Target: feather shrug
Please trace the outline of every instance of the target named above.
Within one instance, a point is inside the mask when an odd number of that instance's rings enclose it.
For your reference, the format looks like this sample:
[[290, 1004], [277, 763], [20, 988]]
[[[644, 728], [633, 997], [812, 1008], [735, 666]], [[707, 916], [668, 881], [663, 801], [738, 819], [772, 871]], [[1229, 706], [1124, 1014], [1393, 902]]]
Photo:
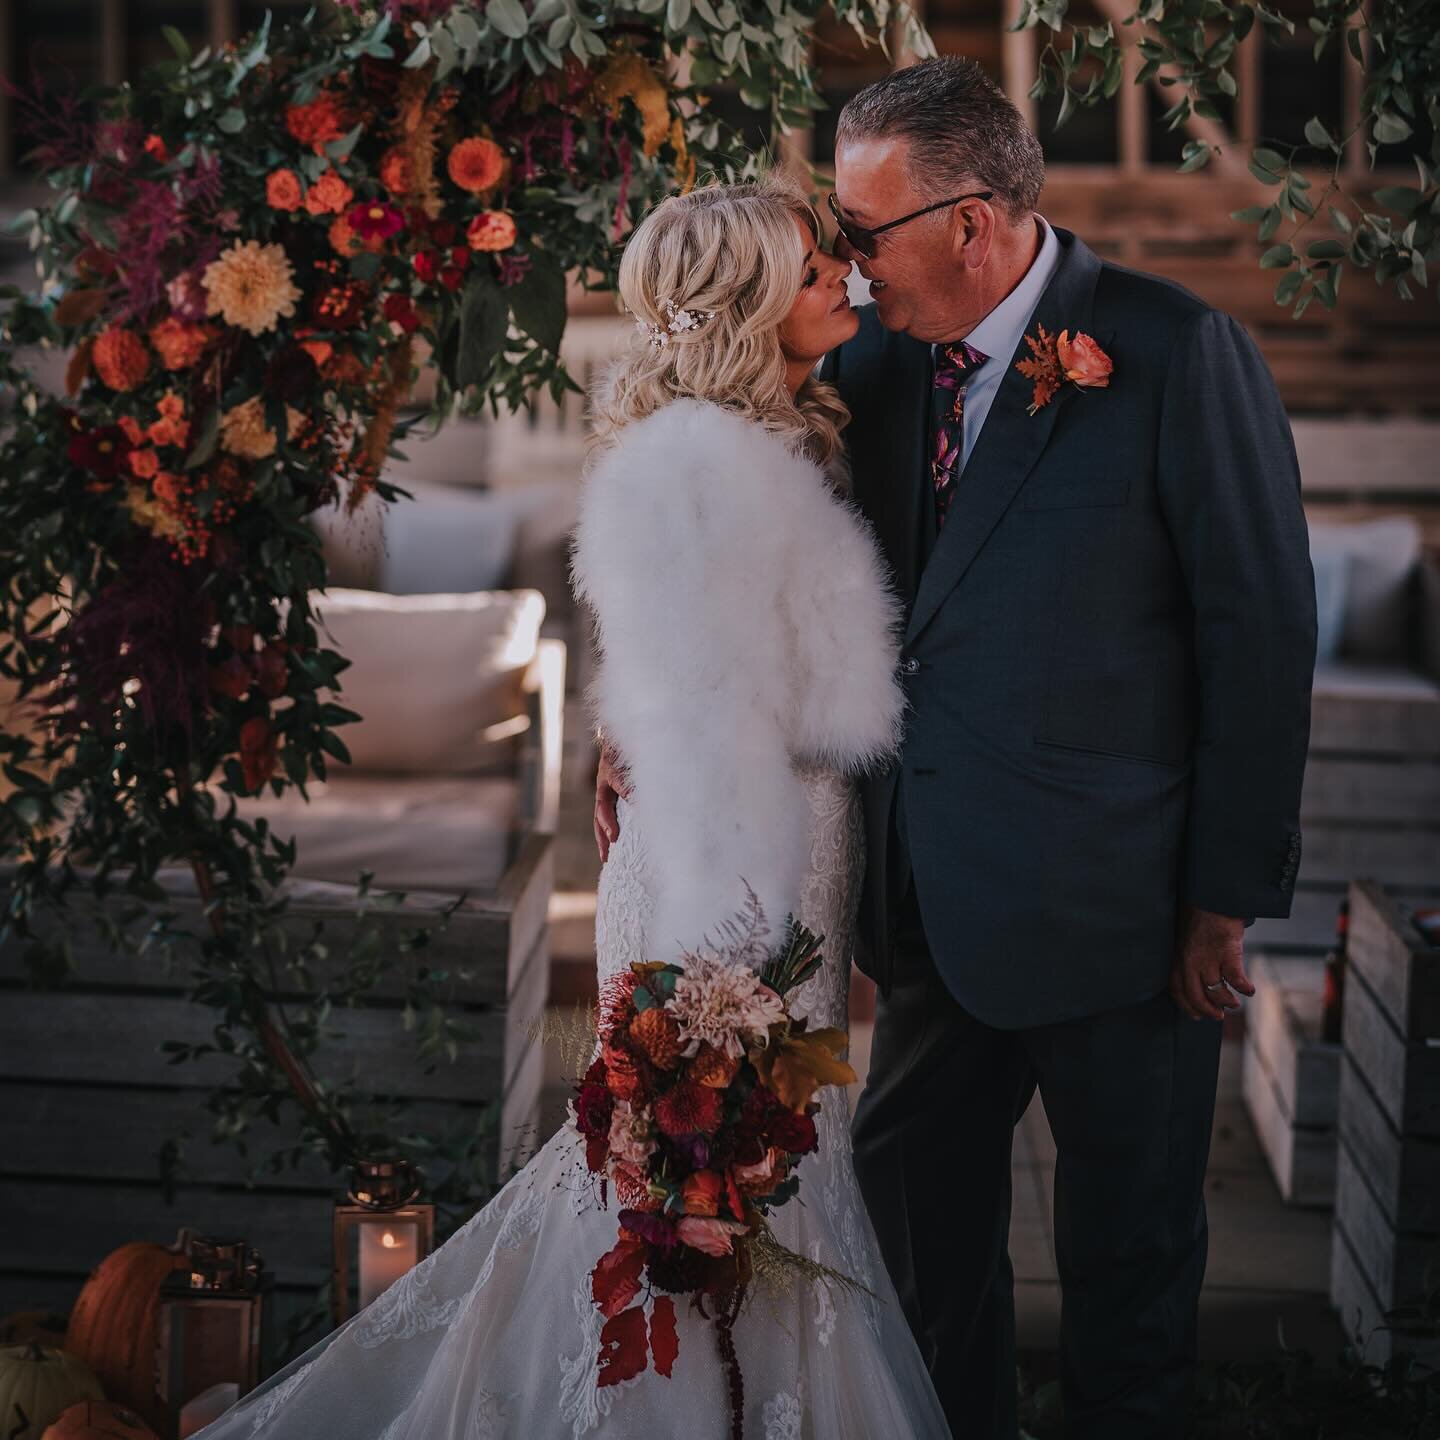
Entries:
[[809, 860], [807, 799], [796, 765], [820, 764], [851, 772], [888, 760], [898, 745], [904, 701], [896, 673], [899, 610], [874, 538], [820, 469], [762, 426], [710, 402], [683, 399], [625, 427], [614, 444], [600, 454], [583, 487], [571, 569], [575, 591], [596, 617], [601, 662], [589, 699], [596, 718], [628, 769], [633, 798], [623, 824], [638, 824], [656, 906], [646, 937], [651, 958], [671, 960], [742, 910], [747, 883], [758, 895], [773, 934], [798, 907]]

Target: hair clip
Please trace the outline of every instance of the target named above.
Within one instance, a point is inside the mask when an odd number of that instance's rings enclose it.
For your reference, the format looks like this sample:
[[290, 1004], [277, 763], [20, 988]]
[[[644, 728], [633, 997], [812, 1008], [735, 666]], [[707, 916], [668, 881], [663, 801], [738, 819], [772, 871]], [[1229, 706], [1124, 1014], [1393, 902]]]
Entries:
[[651, 347], [658, 350], [668, 345], [671, 334], [682, 334], [698, 328], [716, 317], [717, 311], [694, 311], [676, 306], [671, 298], [665, 298], [660, 302], [669, 318], [664, 328], [657, 322], [649, 321], [637, 316], [635, 322], [637, 330], [646, 336]]

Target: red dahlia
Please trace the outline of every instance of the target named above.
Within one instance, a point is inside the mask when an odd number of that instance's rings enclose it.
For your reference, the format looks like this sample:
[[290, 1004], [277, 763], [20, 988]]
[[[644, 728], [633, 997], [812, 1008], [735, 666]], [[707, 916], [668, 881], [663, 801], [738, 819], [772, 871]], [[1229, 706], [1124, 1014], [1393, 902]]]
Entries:
[[723, 1099], [720, 1092], [682, 1079], [659, 1099], [655, 1107], [656, 1124], [662, 1133], [670, 1137], [680, 1137], [698, 1134], [711, 1135], [719, 1128], [723, 1115]]

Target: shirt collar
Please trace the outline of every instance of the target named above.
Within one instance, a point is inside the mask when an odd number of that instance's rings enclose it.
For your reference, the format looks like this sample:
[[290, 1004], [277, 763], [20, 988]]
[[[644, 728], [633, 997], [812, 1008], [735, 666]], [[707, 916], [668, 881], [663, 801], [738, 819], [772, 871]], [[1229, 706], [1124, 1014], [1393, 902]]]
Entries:
[[[998, 357], [1005, 361], [1017, 350], [1031, 317], [1054, 273], [1060, 259], [1058, 238], [1043, 216], [1035, 215], [1042, 232], [1041, 247], [1030, 267], [1015, 288], [964, 338], [968, 343], [991, 359]], [[932, 356], [937, 348], [932, 345]]]

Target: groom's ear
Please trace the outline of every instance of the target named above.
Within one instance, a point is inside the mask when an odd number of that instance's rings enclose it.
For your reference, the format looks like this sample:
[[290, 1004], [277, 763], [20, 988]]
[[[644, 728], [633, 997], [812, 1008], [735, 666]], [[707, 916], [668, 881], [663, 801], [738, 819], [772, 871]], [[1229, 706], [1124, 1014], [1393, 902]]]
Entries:
[[951, 227], [951, 242], [952, 260], [957, 266], [971, 270], [981, 268], [987, 259], [995, 233], [996, 217], [991, 205], [984, 201], [976, 199], [962, 202], [953, 208]]

